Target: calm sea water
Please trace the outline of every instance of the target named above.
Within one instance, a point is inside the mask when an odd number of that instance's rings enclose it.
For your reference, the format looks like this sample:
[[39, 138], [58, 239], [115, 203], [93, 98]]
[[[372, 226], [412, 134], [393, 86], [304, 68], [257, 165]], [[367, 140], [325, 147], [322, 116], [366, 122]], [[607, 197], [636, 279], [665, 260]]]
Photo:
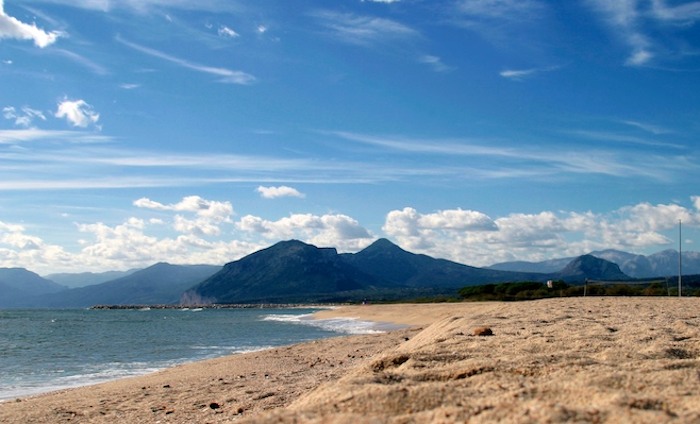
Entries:
[[0, 401], [62, 388], [86, 385], [123, 377], [151, 372], [181, 363], [345, 334], [360, 334], [380, 331], [375, 324], [351, 319], [313, 320], [309, 316], [315, 309], [259, 309], [77, 310], [0, 310]]

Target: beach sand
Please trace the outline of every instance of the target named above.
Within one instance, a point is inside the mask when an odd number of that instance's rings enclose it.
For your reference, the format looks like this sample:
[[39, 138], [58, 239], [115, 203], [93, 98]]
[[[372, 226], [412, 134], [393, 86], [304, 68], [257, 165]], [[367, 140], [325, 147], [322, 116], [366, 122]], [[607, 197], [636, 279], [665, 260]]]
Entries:
[[[353, 317], [381, 322], [405, 324], [413, 327], [384, 334], [336, 338], [188, 364], [145, 376], [0, 403], [0, 423], [205, 423], [228, 422], [263, 423], [415, 423], [492, 422], [531, 423], [564, 422], [654, 423], [663, 422], [700, 423], [700, 299], [587, 297], [511, 303], [478, 303], [354, 306], [319, 312], [317, 317]], [[492, 330], [490, 336], [474, 335], [479, 328]]]

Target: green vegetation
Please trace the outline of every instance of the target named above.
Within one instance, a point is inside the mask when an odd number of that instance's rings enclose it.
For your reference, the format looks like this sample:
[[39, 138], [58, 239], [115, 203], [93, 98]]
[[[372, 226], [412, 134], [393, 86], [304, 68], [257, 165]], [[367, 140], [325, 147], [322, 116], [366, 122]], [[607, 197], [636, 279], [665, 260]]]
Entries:
[[[459, 296], [465, 301], [508, 301], [531, 300], [555, 297], [600, 296], [677, 296], [677, 285], [673, 279], [642, 284], [637, 282], [623, 283], [618, 283], [570, 285], [562, 281], [553, 281], [551, 288], [546, 284], [532, 281], [514, 282], [464, 287], [459, 290]], [[700, 278], [692, 278], [693, 276], [683, 281], [683, 296], [700, 296]]]

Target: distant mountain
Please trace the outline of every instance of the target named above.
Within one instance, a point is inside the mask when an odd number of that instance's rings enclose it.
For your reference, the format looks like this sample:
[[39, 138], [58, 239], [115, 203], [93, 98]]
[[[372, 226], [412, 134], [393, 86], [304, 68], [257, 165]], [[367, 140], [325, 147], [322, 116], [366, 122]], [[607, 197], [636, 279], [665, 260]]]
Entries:
[[622, 281], [631, 279], [619, 269], [618, 265], [604, 259], [599, 258], [592, 255], [583, 255], [571, 261], [566, 267], [556, 274], [556, 278], [564, 280], [568, 282], [581, 282], [587, 279], [610, 281]]
[[[647, 257], [651, 263], [652, 267], [652, 272], [657, 276], [670, 276], [677, 275], [679, 268], [678, 251], [669, 249], [651, 255]], [[682, 271], [684, 275], [700, 274], [700, 252], [687, 251], [682, 253]]]
[[[669, 249], [647, 256], [629, 253], [616, 250], [605, 250], [592, 252], [589, 254], [617, 264], [622, 272], [633, 278], [651, 278], [672, 276], [678, 274], [678, 254], [676, 250]], [[487, 268], [490, 269], [510, 271], [551, 273], [561, 271], [566, 264], [574, 258], [563, 258], [539, 262], [526, 262], [522, 261], [498, 263]], [[682, 263], [682, 270], [684, 275], [700, 274], [700, 252], [683, 252]]]
[[639, 255], [616, 250], [609, 249], [590, 253], [592, 255], [609, 261], [617, 264], [624, 273], [634, 278], [646, 278], [658, 276], [660, 274], [655, 274], [654, 267], [649, 258], [643, 255]]
[[499, 263], [490, 266], [485, 269], [488, 269], [515, 272], [546, 273], [555, 273], [560, 271], [574, 259], [572, 256], [567, 258], [563, 258], [547, 260], [539, 262], [516, 261]]
[[67, 288], [56, 283], [43, 278], [37, 274], [22, 268], [0, 268], [0, 307], [13, 307], [16, 303], [33, 296], [48, 294], [55, 294], [67, 290]]
[[486, 270], [408, 252], [385, 239], [381, 239], [356, 254], [339, 254], [332, 248], [320, 248], [294, 240], [281, 242], [226, 265], [221, 271], [183, 295], [183, 303], [213, 302], [218, 303], [235, 303], [341, 301], [367, 297], [399, 299], [439, 293], [454, 293], [457, 288], [489, 282], [497, 282], [531, 278], [546, 279], [543, 275]]
[[182, 293], [220, 270], [221, 266], [199, 265], [173, 265], [165, 263], [159, 263], [149, 267], [135, 272], [127, 276], [103, 283], [69, 290], [49, 296], [41, 296], [27, 300], [28, 306], [55, 307], [87, 307], [99, 304], [117, 305], [138, 304], [174, 304], [178, 302]]
[[69, 288], [85, 287], [86, 286], [99, 284], [110, 281], [130, 275], [139, 270], [137, 269], [134, 269], [126, 271], [111, 271], [99, 273], [86, 272], [78, 273], [58, 273], [43, 276], [47, 279]]

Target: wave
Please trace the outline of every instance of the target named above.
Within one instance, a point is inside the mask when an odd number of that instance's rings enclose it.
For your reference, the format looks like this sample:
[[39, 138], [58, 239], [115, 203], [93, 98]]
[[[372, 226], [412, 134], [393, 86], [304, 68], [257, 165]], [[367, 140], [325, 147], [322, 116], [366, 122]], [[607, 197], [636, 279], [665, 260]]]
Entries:
[[268, 314], [261, 319], [265, 321], [275, 321], [293, 324], [309, 326], [319, 328], [328, 331], [339, 333], [356, 335], [363, 334], [376, 334], [385, 333], [389, 328], [382, 324], [370, 321], [361, 320], [358, 318], [342, 318], [320, 319], [314, 319], [313, 314], [306, 314], [300, 315], [296, 314]]
[[48, 392], [91, 385], [133, 376], [148, 374], [178, 364], [174, 362], [152, 363], [140, 362], [131, 363], [117, 363], [99, 364], [101, 366], [87, 367], [82, 374], [60, 375], [65, 371], [61, 370], [53, 371], [57, 375], [52, 378], [38, 378], [33, 382], [31, 378], [17, 381], [17, 384], [10, 383], [0, 389], [0, 402], [21, 397], [35, 395]]

